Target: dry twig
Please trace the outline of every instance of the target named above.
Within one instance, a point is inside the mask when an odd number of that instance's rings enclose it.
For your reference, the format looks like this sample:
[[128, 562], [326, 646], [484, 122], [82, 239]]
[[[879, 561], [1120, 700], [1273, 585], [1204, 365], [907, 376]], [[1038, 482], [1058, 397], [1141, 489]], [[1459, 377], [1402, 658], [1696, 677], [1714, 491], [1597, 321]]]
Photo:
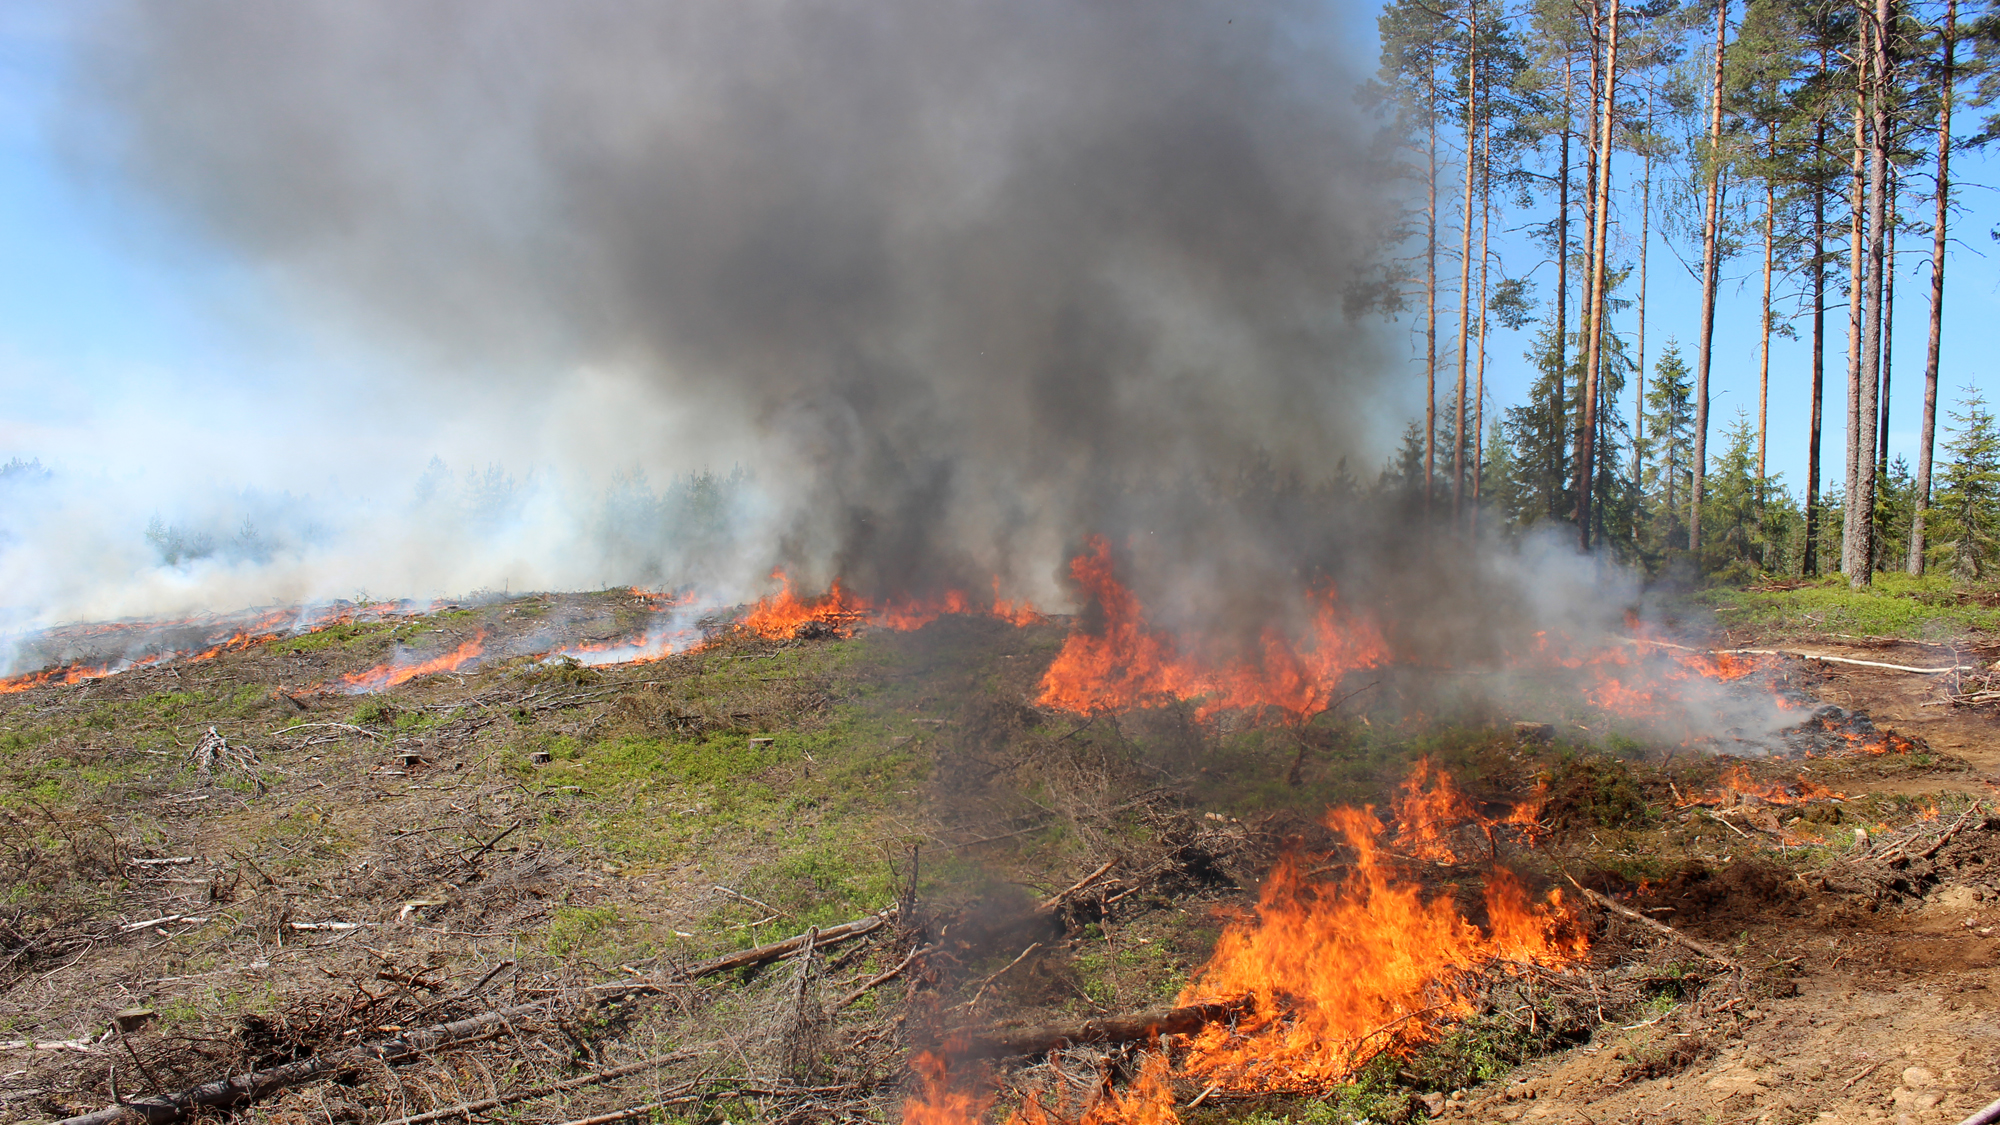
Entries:
[[1629, 919], [1633, 920], [1706, 957], [1733, 970], [1741, 970], [1741, 964], [1712, 946], [1693, 938], [1670, 926], [1632, 910], [1603, 895], [1584, 886], [1573, 877], [1565, 875], [1575, 888], [1585, 896], [1602, 907]]

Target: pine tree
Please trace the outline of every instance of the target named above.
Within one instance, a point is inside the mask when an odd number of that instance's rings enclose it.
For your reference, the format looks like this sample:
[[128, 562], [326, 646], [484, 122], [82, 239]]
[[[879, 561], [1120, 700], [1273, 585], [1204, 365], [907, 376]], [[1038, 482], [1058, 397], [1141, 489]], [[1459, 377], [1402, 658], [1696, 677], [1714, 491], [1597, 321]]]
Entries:
[[1400, 128], [1409, 136], [1417, 157], [1415, 177], [1424, 185], [1425, 205], [1421, 216], [1423, 265], [1421, 279], [1424, 302], [1424, 358], [1427, 395], [1424, 474], [1427, 485], [1435, 481], [1436, 386], [1437, 358], [1440, 152], [1440, 133], [1446, 111], [1453, 18], [1449, 12], [1422, 0], [1396, 0], [1385, 8], [1377, 23], [1381, 42], [1378, 96], [1395, 107]]
[[1401, 444], [1395, 455], [1385, 464], [1378, 477], [1377, 492], [1392, 494], [1406, 502], [1415, 502], [1421, 499], [1424, 487], [1426, 442], [1420, 423], [1412, 420], [1405, 429]]

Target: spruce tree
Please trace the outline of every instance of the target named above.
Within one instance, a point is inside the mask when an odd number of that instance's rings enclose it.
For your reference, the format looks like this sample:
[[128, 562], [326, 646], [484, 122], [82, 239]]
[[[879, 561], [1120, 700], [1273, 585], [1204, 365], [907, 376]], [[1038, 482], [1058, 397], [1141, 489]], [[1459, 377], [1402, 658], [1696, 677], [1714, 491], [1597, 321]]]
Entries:
[[1933, 561], [1949, 562], [1960, 577], [1975, 579], [1985, 575], [2000, 555], [2000, 426], [1977, 391], [1968, 387], [1960, 409], [1951, 413], [1953, 435], [1943, 448], [1948, 458], [1940, 478], [1940, 487], [1929, 512]]
[[1640, 486], [1644, 497], [1645, 520], [1642, 529], [1642, 551], [1655, 557], [1688, 548], [1687, 513], [1692, 491], [1692, 439], [1694, 419], [1691, 377], [1677, 342], [1670, 338], [1657, 363], [1646, 391], [1645, 470]]

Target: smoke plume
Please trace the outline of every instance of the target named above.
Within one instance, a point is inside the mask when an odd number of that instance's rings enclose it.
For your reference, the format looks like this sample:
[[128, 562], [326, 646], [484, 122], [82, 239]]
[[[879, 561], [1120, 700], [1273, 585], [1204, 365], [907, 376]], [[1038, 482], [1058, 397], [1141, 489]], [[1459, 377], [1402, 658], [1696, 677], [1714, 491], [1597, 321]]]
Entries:
[[[1363, 314], [1390, 224], [1375, 137], [1323, 6], [1301, 2], [1042, 0], [688, 0], [684, 2], [465, 0], [414, 2], [191, 0], [170, 5], [113, 1], [80, 39], [65, 127], [75, 165], [183, 230], [257, 265], [275, 296], [318, 324], [391, 342], [411, 368], [485, 401], [543, 402], [584, 378], [627, 388], [633, 402], [666, 403], [656, 443], [753, 472], [759, 496], [732, 556], [743, 582], [785, 564], [808, 586], [835, 576], [871, 593], [983, 587], [996, 574], [1021, 593], [1057, 598], [1061, 564], [1087, 533], [1159, 534], [1194, 549], [1175, 564], [1189, 583], [1219, 571], [1296, 574], [1278, 528], [1227, 503], [1246, 469], [1311, 486], [1386, 452], [1382, 420], [1407, 406], [1388, 378], [1380, 317]], [[657, 449], [591, 448], [597, 473], [656, 459]]]

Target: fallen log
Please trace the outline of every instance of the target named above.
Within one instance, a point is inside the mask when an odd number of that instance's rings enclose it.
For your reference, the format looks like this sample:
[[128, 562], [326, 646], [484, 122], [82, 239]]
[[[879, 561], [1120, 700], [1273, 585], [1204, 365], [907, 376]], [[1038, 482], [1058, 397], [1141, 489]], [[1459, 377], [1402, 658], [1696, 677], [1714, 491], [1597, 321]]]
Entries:
[[1919, 667], [1795, 650], [1741, 648], [1725, 649], [1703, 649], [1655, 640], [1627, 638], [1632, 643], [1708, 655], [1744, 655], [1781, 656], [1924, 675], [1935, 675], [1948, 672], [1977, 670], [1977, 665], [1956, 664], [1936, 667]]
[[[376, 1063], [394, 1064], [461, 1043], [510, 1021], [545, 1013], [555, 1004], [554, 998], [487, 1011], [480, 1015], [406, 1032], [394, 1038], [316, 1055], [272, 1068], [219, 1079], [174, 1093], [129, 1101], [55, 1123], [65, 1125], [167, 1125], [205, 1109], [234, 1109], [285, 1089], [347, 1074]], [[777, 960], [800, 950], [809, 936], [800, 936], [740, 952], [677, 971], [664, 980], [586, 989], [599, 1000], [656, 993], [673, 984]], [[814, 948], [862, 936], [885, 926], [893, 908], [824, 930], [811, 940]]]
[[1256, 1005], [1248, 996], [1231, 1001], [1190, 1005], [1152, 1013], [1094, 1019], [1077, 1024], [1008, 1029], [966, 1028], [944, 1034], [940, 1039], [953, 1053], [970, 1057], [1001, 1058], [1039, 1055], [1068, 1045], [1140, 1042], [1166, 1035], [1194, 1033], [1211, 1024], [1226, 1022], [1251, 1013]]

